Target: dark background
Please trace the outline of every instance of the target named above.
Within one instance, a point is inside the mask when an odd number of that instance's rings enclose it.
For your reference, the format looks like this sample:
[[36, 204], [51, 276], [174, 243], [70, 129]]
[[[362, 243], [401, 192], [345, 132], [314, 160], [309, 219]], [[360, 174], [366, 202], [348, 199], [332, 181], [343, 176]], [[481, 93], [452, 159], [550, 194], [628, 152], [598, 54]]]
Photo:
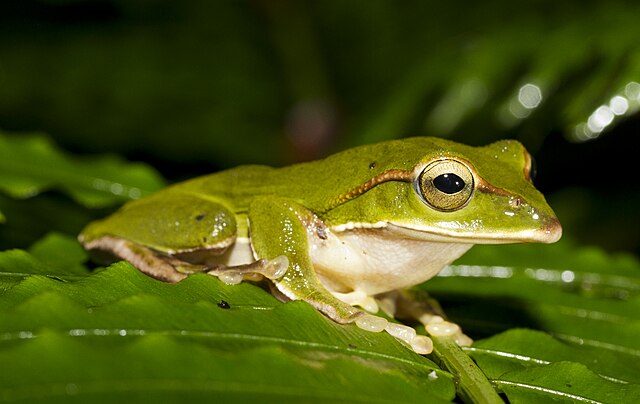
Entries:
[[[537, 183], [561, 218], [567, 239], [602, 246], [608, 250], [640, 253], [638, 157], [639, 101], [628, 90], [640, 81], [640, 4], [633, 1], [538, 1], [522, 2], [488, 1], [475, 3], [423, 1], [168, 1], [27, 0], [0, 2], [0, 129], [16, 136], [31, 132], [44, 132], [64, 149], [78, 155], [113, 153], [152, 164], [171, 182], [243, 163], [284, 164], [321, 157], [348, 146], [413, 135], [441, 136], [478, 146], [504, 137], [522, 140], [538, 162]], [[43, 213], [53, 200], [67, 212], [80, 212], [72, 221], [45, 217], [41, 227], [15, 237], [20, 217], [0, 229], [0, 244], [4, 247], [27, 246], [48, 228], [74, 233], [90, 218], [105, 214], [77, 207], [63, 195], [52, 191], [24, 203]], [[616, 95], [626, 97], [630, 108], [590, 141], [579, 136], [592, 114]], [[528, 82], [541, 89], [542, 101], [529, 111], [519, 104], [518, 95]], [[13, 203], [5, 198], [1, 209], [7, 213]]]

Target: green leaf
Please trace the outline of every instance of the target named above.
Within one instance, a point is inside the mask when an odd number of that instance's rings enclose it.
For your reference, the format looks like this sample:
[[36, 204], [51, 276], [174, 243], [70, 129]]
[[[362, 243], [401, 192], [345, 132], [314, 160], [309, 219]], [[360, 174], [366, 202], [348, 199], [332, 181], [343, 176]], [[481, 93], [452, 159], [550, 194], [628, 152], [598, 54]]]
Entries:
[[611, 352], [596, 347], [575, 345], [562, 342], [543, 332], [523, 329], [513, 329], [487, 339], [479, 341], [466, 350], [480, 366], [489, 378], [496, 379], [508, 372], [523, 370], [532, 367], [544, 367], [555, 362], [568, 361], [579, 363], [585, 366], [603, 378], [623, 384], [628, 383], [640, 384], [640, 361], [631, 359], [623, 353]]
[[[291, 402], [359, 402], [363, 403], [422, 402], [421, 398], [425, 391], [452, 391], [446, 387], [452, 383], [446, 378], [430, 380], [407, 374], [402, 366], [389, 365], [388, 361], [371, 359], [357, 360], [357, 354], [327, 353], [321, 350], [302, 352], [298, 349], [275, 345], [261, 345], [238, 347], [226, 351], [211, 343], [209, 337], [167, 335], [123, 336], [116, 335], [92, 336], [71, 336], [45, 330], [35, 338], [18, 342], [16, 347], [9, 351], [0, 348], [0, 357], [4, 363], [17, 364], [1, 371], [3, 380], [0, 392], [7, 401], [82, 402], [148, 402], [157, 400], [163, 402]], [[448, 397], [431, 395], [430, 402], [449, 402]], [[22, 361], [41, 363], [36, 372]]]
[[102, 207], [115, 205], [130, 199], [136, 199], [160, 188], [165, 184], [157, 173], [144, 165], [133, 163], [126, 163], [114, 156], [104, 156], [81, 160], [68, 156], [41, 135], [8, 135], [0, 132], [0, 189], [15, 198], [27, 198], [49, 189], [58, 189], [67, 193], [78, 202], [90, 207]]
[[80, 206], [69, 198], [57, 192], [46, 192], [35, 197], [24, 199], [15, 199], [0, 193], [0, 211], [4, 212], [7, 219], [0, 227], [0, 250], [11, 248], [27, 248], [51, 232], [73, 235], [78, 234], [84, 226], [91, 221], [108, 215], [114, 208], [93, 209]]
[[80, 246], [76, 240], [72, 240], [62, 234], [54, 233], [50, 233], [44, 238], [32, 245], [29, 251], [30, 254], [44, 263], [57, 270], [61, 273], [73, 275], [87, 275], [87, 271], [83, 264], [87, 261], [87, 252]]
[[[453, 318], [461, 322], [468, 333], [481, 335], [497, 328], [513, 329], [477, 342], [466, 350], [483, 371], [469, 379], [461, 371], [457, 390], [449, 373], [439, 370], [433, 361], [415, 354], [388, 335], [365, 332], [356, 327], [335, 324], [304, 302], [281, 303], [258, 286], [246, 283], [231, 287], [206, 274], [196, 274], [175, 285], [150, 279], [124, 261], [91, 274], [81, 265], [86, 257], [74, 240], [53, 233], [32, 247], [29, 253], [19, 250], [0, 252], [0, 347], [0, 361], [11, 364], [0, 369], [0, 397], [13, 400], [53, 402], [84, 401], [145, 400], [162, 397], [170, 401], [185, 399], [242, 401], [260, 398], [269, 402], [438, 402], [451, 400], [456, 392], [478, 403], [486, 398], [475, 388], [485, 377], [512, 402], [534, 402], [545, 400], [600, 402], [640, 399], [640, 363], [633, 331], [637, 327], [638, 263], [627, 257], [609, 257], [594, 249], [580, 249], [568, 243], [546, 248], [547, 256], [540, 256], [540, 246], [505, 246], [480, 248], [427, 284]], [[456, 373], [466, 365], [447, 351], [446, 343], [437, 338], [435, 359]], [[549, 260], [563, 267], [558, 274], [551, 268], [531, 270], [517, 267], [514, 262], [540, 263]], [[523, 319], [500, 315], [504, 311], [521, 314], [545, 332], [512, 328]], [[486, 266], [464, 264], [485, 261], [515, 266]], [[561, 334], [556, 330], [563, 321], [567, 330]], [[566, 270], [575, 275], [569, 280]]]
[[[216, 278], [204, 274], [194, 275], [177, 284], [166, 284], [147, 277], [127, 263], [121, 262], [88, 276], [66, 280], [44, 276], [47, 266], [30, 254], [21, 251], [19, 259], [12, 258], [16, 251], [0, 254], [0, 263], [22, 265], [22, 272], [35, 274], [4, 285], [5, 291], [0, 297], [0, 362], [12, 365], [0, 367], [0, 397], [11, 400], [82, 401], [146, 400], [155, 398], [177, 402], [189, 399], [232, 401], [245, 401], [259, 398], [267, 402], [423, 402], [425, 397], [434, 402], [448, 402], [456, 395], [452, 378], [428, 359], [415, 354], [385, 333], [376, 334], [363, 331], [353, 325], [345, 326], [333, 323], [304, 302], [281, 303], [257, 286], [246, 283], [234, 286], [226, 286]], [[71, 241], [51, 236], [31, 250], [34, 255], [44, 254]], [[49, 265], [61, 265], [67, 258], [53, 256]]]
[[502, 403], [501, 399], [498, 395], [489, 381], [483, 373], [452, 339], [445, 337], [440, 337], [432, 336], [434, 348], [432, 355], [443, 368], [450, 371], [456, 376], [458, 395], [464, 402], [478, 404], [489, 404]]
[[636, 384], [622, 384], [606, 380], [596, 375], [583, 365], [569, 362], [560, 362], [544, 367], [538, 367], [506, 373], [494, 381], [506, 394], [512, 403], [553, 402], [560, 402], [613, 403], [636, 402], [640, 397], [640, 386]]
[[31, 253], [16, 249], [0, 252], [0, 294], [32, 275], [41, 275], [56, 279], [75, 279], [89, 275], [88, 270], [82, 265], [86, 260], [86, 254], [75, 240], [71, 240], [65, 236], [55, 234], [51, 234], [31, 247]]
[[[451, 318], [462, 325], [463, 329], [472, 335], [491, 335], [504, 330], [508, 331], [477, 342], [467, 350], [492, 382], [503, 389], [510, 401], [522, 399], [524, 391], [534, 394], [548, 394], [562, 400], [564, 394], [576, 394], [589, 400], [598, 401], [609, 395], [616, 385], [635, 401], [640, 400], [640, 339], [640, 263], [630, 256], [608, 256], [593, 248], [578, 248], [565, 240], [553, 246], [527, 245], [477, 247], [455, 265], [447, 269], [438, 277], [421, 286], [437, 298]], [[554, 382], [564, 376], [555, 365], [569, 360], [571, 364], [566, 366], [578, 372], [572, 389], [564, 389]], [[525, 381], [528, 387], [518, 386], [520, 374], [546, 376]], [[541, 330], [547, 333], [516, 329], [518, 326]], [[587, 384], [589, 389], [581, 390]]]

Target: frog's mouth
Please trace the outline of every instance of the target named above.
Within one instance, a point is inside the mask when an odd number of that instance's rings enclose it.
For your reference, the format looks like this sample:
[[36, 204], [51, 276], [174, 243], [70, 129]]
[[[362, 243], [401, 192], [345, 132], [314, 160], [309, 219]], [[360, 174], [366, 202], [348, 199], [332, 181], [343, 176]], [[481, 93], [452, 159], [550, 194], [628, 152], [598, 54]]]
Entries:
[[505, 232], [475, 229], [472, 231], [466, 230], [460, 226], [444, 223], [439, 227], [419, 227], [412, 224], [398, 223], [386, 223], [385, 229], [398, 236], [427, 241], [450, 243], [491, 244], [524, 243], [532, 242], [537, 243], [553, 243], [559, 240], [562, 234], [562, 228], [557, 218], [553, 217], [542, 222], [539, 228], [521, 230], [517, 231], [510, 231], [505, 236]]

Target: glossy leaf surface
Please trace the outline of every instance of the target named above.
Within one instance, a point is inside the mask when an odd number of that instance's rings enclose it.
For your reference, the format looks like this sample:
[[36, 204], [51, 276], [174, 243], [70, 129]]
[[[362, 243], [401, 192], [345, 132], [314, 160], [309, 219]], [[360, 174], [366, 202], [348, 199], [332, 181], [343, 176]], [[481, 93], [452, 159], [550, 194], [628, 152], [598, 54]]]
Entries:
[[[259, 398], [273, 402], [304, 400], [316, 402], [411, 402], [452, 400], [455, 391], [451, 376], [427, 359], [414, 354], [388, 335], [367, 333], [354, 326], [341, 326], [331, 322], [303, 302], [282, 304], [262, 289], [249, 283], [228, 287], [209, 275], [194, 275], [175, 285], [167, 284], [146, 277], [124, 262], [90, 273], [81, 266], [86, 256], [70, 239], [52, 234], [27, 252], [19, 250], [0, 252], [0, 358], [11, 367], [3, 367], [0, 390], [6, 399], [40, 400], [44, 402], [96, 400], [110, 402], [120, 399], [146, 399], [163, 396], [170, 400], [215, 398], [235, 401]], [[623, 397], [640, 397], [637, 342], [631, 337], [638, 321], [633, 297], [626, 301], [588, 295], [556, 283], [519, 274], [517, 267], [472, 267], [460, 264], [427, 284], [453, 318], [461, 322], [469, 334], [490, 334], [498, 328], [510, 329], [483, 340], [466, 349], [492, 383], [512, 402], [537, 402], [541, 400], [582, 400], [586, 402], [611, 402]], [[633, 260], [611, 258], [588, 249], [568, 256], [566, 246], [552, 249], [552, 258], [566, 266], [596, 255], [618, 265], [607, 277], [625, 276], [627, 290], [635, 288], [637, 265]], [[464, 260], [482, 264], [483, 259], [514, 261], [514, 251], [522, 250], [520, 256], [535, 255], [530, 246], [481, 248]], [[546, 305], [583, 309], [599, 305], [599, 313], [613, 311], [625, 321], [607, 322], [606, 330], [594, 315], [578, 316], [579, 321], [568, 322], [567, 310], [539, 310]], [[530, 324], [551, 333], [515, 328], [523, 320], [501, 315], [503, 311], [516, 311], [528, 308]], [[487, 281], [496, 285], [483, 288], [482, 272], [491, 268]], [[576, 280], [598, 271], [594, 266], [589, 273], [575, 270]], [[575, 338], [587, 339], [598, 343], [577, 344]], [[487, 301], [501, 302], [501, 306], [486, 307]], [[565, 323], [562, 334], [553, 327]], [[55, 254], [62, 248], [71, 254]], [[467, 306], [458, 303], [464, 296]]]
[[[420, 402], [425, 395], [438, 402], [447, 402], [453, 397], [454, 387], [451, 377], [426, 358], [416, 355], [387, 335], [367, 333], [354, 326], [338, 326], [304, 303], [283, 304], [255, 285], [226, 286], [210, 275], [195, 275], [176, 285], [162, 283], [147, 277], [126, 263], [119, 263], [97, 272], [63, 277], [55, 266], [64, 264], [75, 266], [69, 257], [49, 256], [48, 265], [33, 255], [22, 251], [0, 252], [1, 283], [0, 292], [0, 357], [3, 364], [0, 380], [0, 397], [7, 399], [62, 401], [69, 399], [84, 401], [163, 397], [177, 402], [185, 399], [264, 400], [275, 402], [319, 401], [354, 402]], [[34, 254], [39, 255], [56, 247], [68, 247], [69, 240], [51, 237], [34, 247]], [[8, 268], [20, 268], [20, 273], [10, 272]]]
[[8, 135], [0, 132], [0, 190], [16, 198], [27, 198], [49, 189], [56, 189], [64, 191], [81, 204], [94, 208], [117, 205], [127, 200], [139, 198], [162, 187], [165, 183], [155, 171], [141, 164], [127, 163], [114, 156], [95, 157], [86, 160], [70, 157], [41, 135]]

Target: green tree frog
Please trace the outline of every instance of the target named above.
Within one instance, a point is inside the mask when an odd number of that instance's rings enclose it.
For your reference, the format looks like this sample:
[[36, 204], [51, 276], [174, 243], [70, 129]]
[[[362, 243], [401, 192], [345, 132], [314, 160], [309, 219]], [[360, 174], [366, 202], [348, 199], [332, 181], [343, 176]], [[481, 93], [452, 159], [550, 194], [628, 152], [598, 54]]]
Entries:
[[519, 142], [507, 140], [481, 147], [472, 147], [437, 138], [415, 137], [352, 148], [321, 160], [277, 168], [256, 165], [239, 167], [176, 184], [145, 198], [128, 203], [110, 217], [89, 224], [78, 237], [85, 248], [127, 260], [149, 276], [174, 283], [195, 272], [207, 272], [229, 284], [267, 279], [276, 295], [284, 300], [304, 300], [338, 323], [351, 323], [370, 331], [386, 331], [420, 353], [430, 353], [433, 344], [427, 336], [417, 335], [414, 329], [376, 315], [379, 305], [391, 316], [401, 312], [422, 322], [431, 335], [452, 335], [462, 346], [471, 342], [457, 326], [399, 292], [429, 279], [476, 244], [533, 242], [552, 243], [559, 239], [562, 231], [559, 221], [531, 180], [531, 157]]

